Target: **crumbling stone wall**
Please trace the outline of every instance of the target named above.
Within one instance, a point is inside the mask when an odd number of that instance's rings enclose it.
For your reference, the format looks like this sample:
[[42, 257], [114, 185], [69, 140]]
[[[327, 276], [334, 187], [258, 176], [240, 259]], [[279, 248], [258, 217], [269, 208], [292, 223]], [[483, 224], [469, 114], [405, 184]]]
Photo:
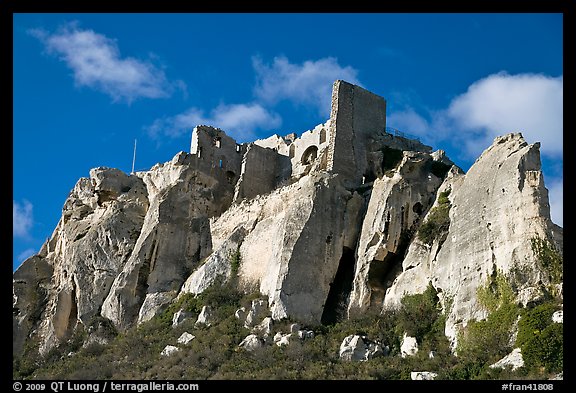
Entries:
[[362, 182], [362, 178], [367, 166], [366, 156], [367, 152], [368, 138], [386, 127], [386, 100], [358, 86], [353, 85], [344, 81], [339, 80], [334, 83], [332, 97], [332, 103], [329, 132], [329, 142], [327, 162], [327, 169], [332, 172], [341, 174], [349, 186], [359, 186]]

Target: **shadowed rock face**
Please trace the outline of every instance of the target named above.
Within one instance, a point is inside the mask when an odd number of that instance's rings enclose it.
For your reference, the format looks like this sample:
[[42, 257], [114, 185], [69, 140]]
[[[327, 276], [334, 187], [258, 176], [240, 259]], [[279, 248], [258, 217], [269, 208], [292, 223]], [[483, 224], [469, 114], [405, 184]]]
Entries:
[[[238, 276], [234, 281], [243, 291], [258, 291], [268, 299], [269, 315], [275, 320], [289, 317], [309, 325], [332, 322], [345, 316], [353, 318], [371, 308], [395, 307], [404, 294], [423, 292], [430, 281], [444, 299], [452, 299], [445, 332], [453, 340], [459, 327], [469, 319], [484, 317], [485, 311], [477, 304], [476, 291], [497, 269], [505, 273], [518, 269], [528, 272], [516, 286], [519, 299], [526, 303], [541, 295], [541, 287], [549, 279], [535, 262], [530, 239], [535, 236], [550, 240], [562, 250], [562, 229], [550, 222], [547, 191], [544, 187], [537, 144], [528, 145], [519, 133], [498, 137], [465, 174], [440, 152], [411, 139], [385, 133], [385, 99], [339, 80], [335, 82], [331, 119], [298, 139], [294, 134], [273, 137], [247, 145], [238, 145], [221, 130], [206, 126], [194, 128], [193, 154], [179, 153], [169, 162], [157, 165], [147, 171], [129, 175], [112, 168], [93, 168], [89, 178], [80, 179], [66, 200], [59, 224], [38, 255], [28, 258], [13, 275], [13, 351], [18, 354], [29, 337], [39, 341], [42, 354], [69, 337], [79, 323], [86, 327], [95, 316], [107, 317], [120, 331], [152, 318], [183, 293], [200, 293], [213, 284]], [[416, 234], [438, 204], [439, 194], [450, 189], [449, 228], [441, 239], [425, 245]]]

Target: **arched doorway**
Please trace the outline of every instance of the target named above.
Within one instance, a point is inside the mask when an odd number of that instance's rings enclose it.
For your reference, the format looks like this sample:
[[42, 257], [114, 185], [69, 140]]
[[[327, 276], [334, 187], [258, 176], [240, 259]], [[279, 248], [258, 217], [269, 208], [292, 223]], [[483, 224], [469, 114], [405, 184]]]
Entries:
[[317, 157], [318, 150], [317, 146], [312, 145], [314, 146], [309, 146], [304, 152], [301, 159], [301, 164], [306, 165], [311, 164]]

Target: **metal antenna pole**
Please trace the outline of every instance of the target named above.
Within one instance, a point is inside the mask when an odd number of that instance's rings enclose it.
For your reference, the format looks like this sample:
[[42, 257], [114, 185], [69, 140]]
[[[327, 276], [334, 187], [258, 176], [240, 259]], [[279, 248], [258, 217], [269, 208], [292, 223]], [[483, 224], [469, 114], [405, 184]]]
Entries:
[[134, 174], [135, 161], [136, 155], [136, 147], [137, 141], [135, 138], [134, 145], [133, 160], [132, 165], [132, 169], [131, 174]]

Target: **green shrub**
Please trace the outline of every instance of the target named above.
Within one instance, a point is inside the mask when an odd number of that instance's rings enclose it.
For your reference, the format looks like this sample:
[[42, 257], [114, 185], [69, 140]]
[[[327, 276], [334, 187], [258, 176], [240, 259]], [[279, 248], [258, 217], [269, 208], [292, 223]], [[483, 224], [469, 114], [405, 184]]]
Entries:
[[552, 323], [542, 331], [536, 334], [522, 346], [522, 352], [526, 367], [534, 368], [535, 367], [544, 367], [547, 372], [558, 372], [563, 370], [563, 324], [556, 323]]
[[399, 329], [397, 333], [401, 334], [405, 333], [410, 336], [416, 337], [418, 342], [422, 343], [424, 337], [431, 331], [434, 324], [437, 320], [441, 313], [439, 305], [439, 300], [435, 289], [430, 282], [427, 288], [422, 294], [407, 295], [402, 298], [401, 302], [401, 306], [398, 313], [398, 318], [397, 325]]
[[241, 257], [240, 246], [238, 246], [235, 250], [230, 252], [228, 258], [230, 263], [232, 274], [235, 275], [238, 273], [240, 266], [242, 258]]
[[557, 372], [562, 370], [563, 364], [563, 324], [552, 323], [552, 314], [556, 311], [557, 307], [551, 303], [544, 303], [524, 312], [518, 324], [518, 333], [516, 341], [516, 345], [521, 348], [526, 367], [534, 368], [543, 367], [550, 372]]
[[552, 316], [558, 307], [551, 303], [544, 303], [526, 311], [525, 309], [518, 324], [518, 332], [516, 340], [516, 345], [522, 348], [522, 347], [536, 335], [541, 332], [552, 323]]
[[486, 285], [478, 288], [477, 294], [480, 304], [487, 309], [488, 315], [485, 320], [475, 321], [470, 321], [465, 329], [460, 332], [458, 340], [458, 354], [467, 361], [472, 362], [488, 363], [496, 361], [511, 351], [510, 341], [514, 324], [519, 314], [519, 309], [514, 300], [514, 293], [506, 277], [501, 273], [496, 273]]
[[532, 237], [531, 242], [532, 250], [536, 256], [539, 263], [548, 273], [550, 283], [555, 284], [559, 284], [563, 279], [563, 259], [562, 255], [550, 241], [537, 237]]
[[429, 245], [431, 245], [437, 239], [441, 244], [446, 238], [450, 223], [449, 213], [451, 206], [448, 196], [451, 190], [447, 190], [439, 194], [438, 203], [431, 211], [426, 221], [418, 228], [418, 236], [420, 240]]

